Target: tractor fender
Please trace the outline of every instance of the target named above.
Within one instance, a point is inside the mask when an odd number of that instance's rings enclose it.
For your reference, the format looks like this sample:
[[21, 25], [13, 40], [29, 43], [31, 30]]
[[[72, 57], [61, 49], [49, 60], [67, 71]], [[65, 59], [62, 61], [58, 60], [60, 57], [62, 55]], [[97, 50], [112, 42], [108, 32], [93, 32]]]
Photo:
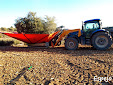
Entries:
[[[94, 31], [91, 35], [90, 39], [92, 42], [92, 37], [96, 34], [100, 32], [103, 32], [109, 34], [109, 31], [107, 31], [104, 29], [99, 29], [95, 31]], [[92, 43], [91, 41], [91, 46], [92, 44]]]
[[69, 33], [65, 39], [65, 40], [69, 38], [75, 38], [79, 41], [77, 42], [80, 43], [80, 38], [78, 36], [78, 32], [72, 32], [74, 33]]
[[104, 29], [97, 29], [99, 30], [94, 30], [96, 31], [92, 32], [90, 40], [91, 38], [92, 40], [93, 35], [99, 32], [105, 32], [109, 34], [109, 31], [107, 31]]

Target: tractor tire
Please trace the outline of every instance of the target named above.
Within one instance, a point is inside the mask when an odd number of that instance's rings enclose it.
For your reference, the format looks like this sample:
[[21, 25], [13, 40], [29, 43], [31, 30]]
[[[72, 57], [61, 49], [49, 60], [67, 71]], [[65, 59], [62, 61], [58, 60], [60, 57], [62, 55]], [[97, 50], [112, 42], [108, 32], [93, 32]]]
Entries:
[[65, 48], [68, 50], [76, 50], [78, 47], [78, 40], [75, 38], [68, 38], [67, 40], [66, 38], [65, 44]]
[[108, 33], [102, 32], [98, 32], [100, 33], [96, 33], [92, 38], [92, 43], [93, 47], [97, 49], [98, 50], [107, 50], [110, 46], [111, 48], [112, 43], [112, 39], [110, 35]]

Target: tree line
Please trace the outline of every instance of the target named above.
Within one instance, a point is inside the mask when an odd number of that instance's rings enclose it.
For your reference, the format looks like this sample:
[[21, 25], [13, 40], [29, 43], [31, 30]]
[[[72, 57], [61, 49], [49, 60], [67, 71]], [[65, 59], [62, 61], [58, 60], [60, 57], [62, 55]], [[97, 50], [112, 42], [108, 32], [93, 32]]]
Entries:
[[0, 31], [5, 32], [3, 31], [8, 32], [17, 32], [17, 29], [12, 27], [12, 25], [10, 28], [2, 27], [1, 26]]

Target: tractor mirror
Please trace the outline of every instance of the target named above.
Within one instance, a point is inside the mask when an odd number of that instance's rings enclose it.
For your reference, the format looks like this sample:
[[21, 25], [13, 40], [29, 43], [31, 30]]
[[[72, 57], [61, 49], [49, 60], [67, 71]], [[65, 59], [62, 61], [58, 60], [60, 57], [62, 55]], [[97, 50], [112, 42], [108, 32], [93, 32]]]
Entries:
[[100, 22], [101, 27], [102, 26], [102, 22]]

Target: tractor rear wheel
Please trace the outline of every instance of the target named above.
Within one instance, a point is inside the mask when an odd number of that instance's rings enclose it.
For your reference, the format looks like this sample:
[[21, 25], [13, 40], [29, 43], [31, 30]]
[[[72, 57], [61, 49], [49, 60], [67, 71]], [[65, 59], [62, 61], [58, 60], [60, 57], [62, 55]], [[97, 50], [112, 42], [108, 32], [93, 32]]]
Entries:
[[98, 50], [107, 50], [110, 46], [111, 48], [112, 40], [111, 36], [107, 33], [103, 32], [98, 32], [100, 33], [96, 33], [92, 38], [92, 43], [93, 47], [97, 49]]
[[74, 50], [78, 48], [78, 40], [75, 38], [68, 38], [67, 40], [66, 38], [65, 44], [65, 48], [69, 50]]

